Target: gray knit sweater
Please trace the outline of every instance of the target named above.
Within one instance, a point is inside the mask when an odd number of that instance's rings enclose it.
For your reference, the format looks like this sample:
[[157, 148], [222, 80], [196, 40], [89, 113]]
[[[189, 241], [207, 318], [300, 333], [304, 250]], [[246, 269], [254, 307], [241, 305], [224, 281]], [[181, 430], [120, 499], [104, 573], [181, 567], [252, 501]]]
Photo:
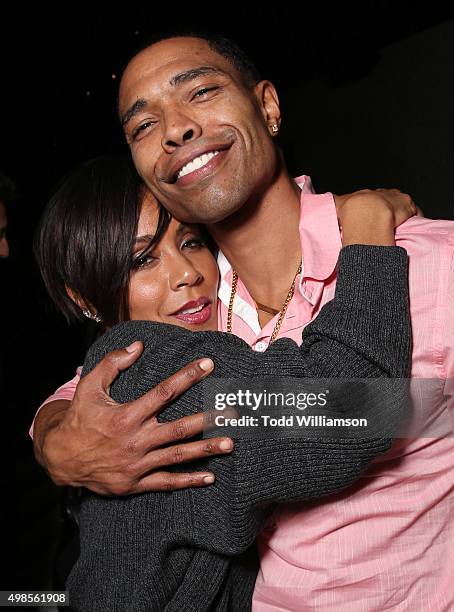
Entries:
[[[85, 612], [158, 612], [249, 611], [257, 569], [253, 543], [275, 503], [309, 499], [335, 492], [354, 482], [377, 454], [384, 452], [392, 445], [389, 433], [373, 437], [313, 438], [273, 436], [235, 439], [234, 453], [194, 463], [192, 469], [208, 468], [216, 474], [215, 484], [206, 487], [109, 499], [87, 492], [82, 504], [80, 519], [81, 554], [68, 580], [72, 608]], [[338, 400], [343, 413], [380, 412], [382, 420], [397, 425], [406, 395], [389, 386], [389, 378], [404, 378], [408, 375], [410, 347], [406, 251], [397, 247], [367, 247], [354, 245], [341, 250], [335, 299], [323, 307], [314, 321], [304, 329], [301, 348], [289, 339], [278, 340], [264, 353], [255, 353], [242, 339], [220, 332], [194, 333], [174, 326], [142, 321], [126, 322], [113, 328], [93, 345], [86, 358], [83, 374], [87, 374], [106, 353], [141, 339], [146, 349], [138, 362], [118, 377], [111, 390], [112, 398], [121, 403], [137, 398], [190, 361], [202, 357], [214, 358], [216, 379], [249, 378], [270, 376], [324, 378], [374, 378], [383, 381], [380, 403], [345, 395]], [[204, 409], [203, 392], [209, 378], [194, 386], [162, 412], [161, 420], [172, 420]]]

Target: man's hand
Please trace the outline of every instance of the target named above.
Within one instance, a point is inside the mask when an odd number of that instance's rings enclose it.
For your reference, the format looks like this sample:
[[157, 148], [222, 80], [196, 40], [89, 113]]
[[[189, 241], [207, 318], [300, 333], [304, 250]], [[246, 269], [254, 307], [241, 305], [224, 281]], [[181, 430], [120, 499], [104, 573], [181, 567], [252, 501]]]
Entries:
[[80, 382], [72, 402], [56, 401], [42, 407], [36, 418], [34, 428], [35, 455], [55, 483], [61, 485], [82, 486], [101, 494], [124, 495], [146, 491], [169, 491], [182, 488], [207, 485], [215, 481], [211, 472], [176, 473], [165, 471], [164, 467], [231, 451], [234, 443], [228, 438], [213, 438], [184, 443], [180, 441], [201, 433], [206, 425], [207, 413], [199, 413], [166, 423], [159, 423], [155, 417], [169, 403], [212, 371], [214, 366], [210, 359], [198, 360], [189, 364], [136, 401], [119, 405], [109, 395], [110, 386], [120, 372], [132, 365], [142, 353], [143, 343], [135, 342], [130, 347], [110, 353]]

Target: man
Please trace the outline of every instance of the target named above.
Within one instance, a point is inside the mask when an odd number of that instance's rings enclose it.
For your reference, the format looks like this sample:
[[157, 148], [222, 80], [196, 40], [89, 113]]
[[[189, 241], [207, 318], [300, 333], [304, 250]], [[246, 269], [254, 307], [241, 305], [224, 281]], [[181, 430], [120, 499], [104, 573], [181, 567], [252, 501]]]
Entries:
[[[179, 219], [205, 223], [221, 249], [220, 319], [223, 328], [241, 336], [256, 350], [264, 350], [278, 334], [300, 341], [302, 329], [334, 294], [336, 262], [341, 242], [332, 194], [314, 195], [308, 177], [291, 180], [275, 140], [281, 120], [277, 94], [271, 82], [261, 80], [247, 58], [224, 41], [185, 36], [168, 38], [148, 46], [130, 61], [121, 80], [119, 103], [121, 121], [137, 169], [157, 198]], [[358, 484], [344, 492], [318, 503], [282, 508], [258, 541], [262, 564], [253, 600], [254, 610], [381, 610], [446, 610], [454, 608], [454, 594], [451, 587], [454, 552], [454, 480], [450, 472], [454, 459], [454, 442], [449, 438], [399, 440], [390, 452], [375, 462]], [[190, 437], [201, 430], [201, 416], [177, 421], [172, 439], [162, 440], [154, 416], [163, 405], [207, 373], [195, 363], [126, 408], [115, 406], [106, 393], [111, 380], [136, 359], [140, 351], [114, 353], [80, 384], [71, 407], [55, 401], [42, 409], [35, 422], [35, 453], [57, 483], [86, 486], [98, 492], [121, 493], [199, 485], [210, 475], [168, 475], [161, 467], [229, 449], [228, 440], [169, 445], [174, 440]], [[449, 381], [454, 371], [454, 323], [447, 309], [454, 294], [453, 271], [454, 223], [414, 218], [397, 231], [397, 241], [410, 253], [410, 286], [414, 336], [413, 377], [432, 379], [434, 388], [422, 407], [426, 420], [442, 415], [448, 406]], [[279, 317], [301, 259], [304, 265], [300, 284], [286, 307], [285, 317]], [[354, 197], [384, 197], [367, 192]], [[237, 286], [232, 305], [232, 284]]]

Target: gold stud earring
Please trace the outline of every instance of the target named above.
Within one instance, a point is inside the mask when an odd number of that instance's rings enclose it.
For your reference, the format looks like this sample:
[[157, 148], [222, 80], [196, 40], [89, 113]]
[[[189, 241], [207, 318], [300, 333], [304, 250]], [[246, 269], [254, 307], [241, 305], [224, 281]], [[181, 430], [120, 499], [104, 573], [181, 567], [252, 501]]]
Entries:
[[275, 123], [271, 125], [271, 130], [273, 134], [277, 134], [279, 131], [279, 127], [277, 123]]

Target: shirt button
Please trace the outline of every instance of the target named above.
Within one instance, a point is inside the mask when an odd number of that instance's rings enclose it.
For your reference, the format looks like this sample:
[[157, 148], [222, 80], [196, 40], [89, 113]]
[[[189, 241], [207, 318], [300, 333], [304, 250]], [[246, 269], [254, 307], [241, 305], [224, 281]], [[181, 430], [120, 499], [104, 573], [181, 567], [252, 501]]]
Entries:
[[254, 351], [263, 352], [265, 351], [267, 347], [267, 343], [262, 341], [258, 341], [254, 348], [256, 350]]

